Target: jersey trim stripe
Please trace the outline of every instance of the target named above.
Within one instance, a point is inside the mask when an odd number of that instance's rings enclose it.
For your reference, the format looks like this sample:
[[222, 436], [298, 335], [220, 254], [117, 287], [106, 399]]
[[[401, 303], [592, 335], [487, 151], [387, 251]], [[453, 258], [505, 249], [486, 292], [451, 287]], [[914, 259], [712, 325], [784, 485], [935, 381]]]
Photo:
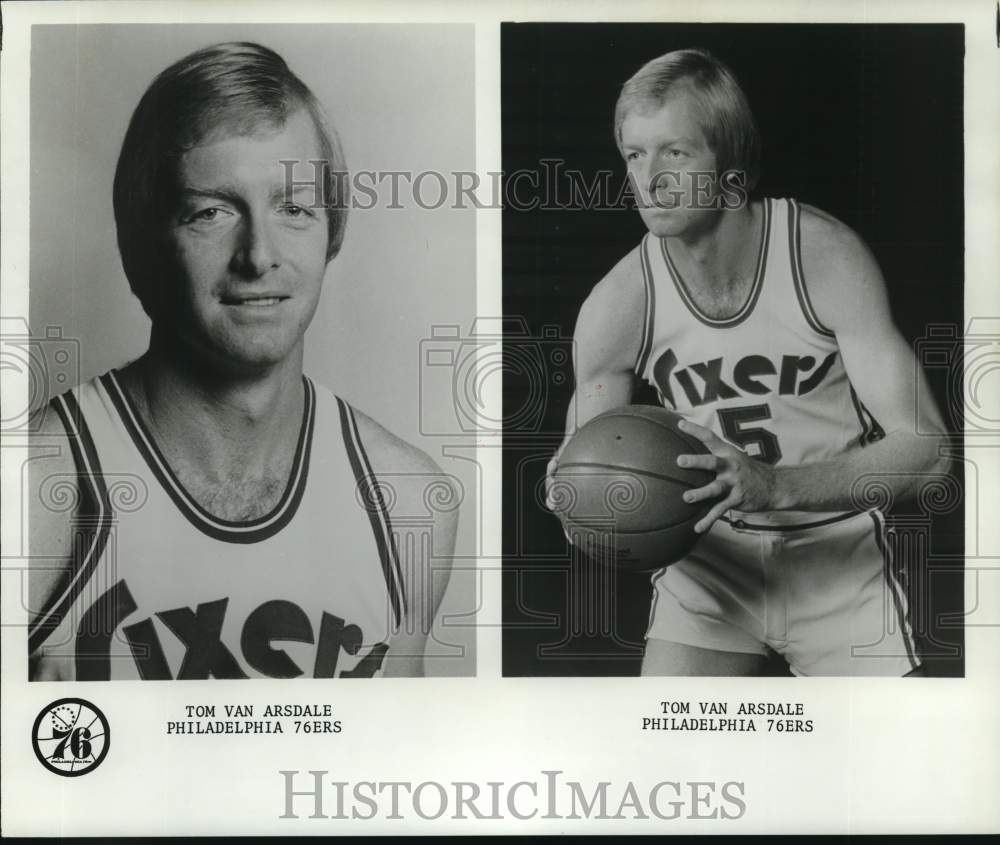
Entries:
[[653, 276], [648, 255], [648, 248], [650, 236], [647, 234], [643, 239], [640, 245], [640, 260], [645, 292], [645, 310], [642, 341], [634, 371], [641, 376], [645, 371], [652, 348], [654, 329], [655, 305], [655, 287], [653, 281]]
[[852, 385], [849, 391], [853, 406], [861, 428], [861, 432], [858, 438], [858, 442], [861, 447], [867, 445], [869, 434], [869, 429], [867, 420], [863, 412], [860, 401]]
[[746, 300], [740, 310], [730, 317], [718, 319], [705, 314], [694, 301], [670, 256], [666, 238], [660, 239], [661, 252], [669, 274], [681, 299], [696, 318], [705, 325], [715, 328], [730, 328], [740, 324], [750, 316], [759, 298], [763, 285], [768, 254], [771, 231], [771, 198], [765, 198], [763, 205], [764, 218], [753, 284]]
[[849, 511], [825, 519], [800, 523], [794, 523], [785, 525], [752, 523], [740, 518], [734, 519], [724, 516], [719, 516], [720, 520], [739, 530], [749, 530], [769, 532], [778, 532], [782, 533], [820, 527], [851, 519], [859, 515], [860, 511]]
[[835, 333], [821, 323], [810, 301], [805, 283], [801, 260], [800, 207], [794, 199], [788, 199], [789, 211], [788, 218], [790, 254], [792, 274], [797, 297], [803, 314], [809, 326], [817, 333], [829, 338], [835, 337]]
[[[351, 426], [358, 448], [358, 452], [367, 475], [371, 482], [371, 488], [379, 507], [379, 515], [383, 524], [389, 557], [390, 571], [393, 575], [400, 606], [405, 615], [408, 611], [408, 605], [400, 559], [393, 529], [382, 491], [370, 462], [358, 428], [353, 410], [348, 406], [348, 414]], [[397, 617], [397, 624], [401, 621]]]
[[[72, 455], [81, 483], [81, 515], [90, 509], [94, 515], [74, 518], [74, 541], [71, 555], [69, 581], [61, 593], [55, 593], [29, 627], [29, 654], [34, 653], [60, 624], [68, 610], [77, 599], [96, 568], [106, 545], [113, 518], [113, 512], [94, 443], [74, 394], [70, 392], [51, 401], [65, 429]], [[84, 526], [88, 527], [87, 538], [83, 544], [77, 545], [76, 538], [79, 528]]]
[[859, 446], [863, 447], [880, 440], [886, 435], [878, 422], [857, 395], [852, 385], [850, 391], [851, 399], [861, 427], [861, 433], [858, 439]]
[[111, 400], [135, 445], [152, 472], [183, 515], [198, 529], [214, 539], [225, 542], [249, 544], [259, 542], [273, 536], [289, 523], [294, 516], [305, 490], [315, 421], [315, 390], [310, 380], [303, 375], [304, 396], [303, 417], [289, 478], [280, 501], [269, 514], [253, 520], [233, 521], [217, 518], [198, 504], [175, 475], [118, 381], [115, 371], [110, 371], [98, 380]]
[[916, 650], [911, 629], [905, 608], [905, 602], [902, 596], [902, 589], [895, 576], [892, 550], [884, 541], [886, 527], [884, 519], [878, 511], [871, 511], [870, 515], [875, 525], [875, 540], [883, 559], [883, 573], [894, 607], [911, 670], [919, 668], [920, 664], [916, 657]]
[[395, 625], [400, 626], [403, 614], [408, 608], [396, 546], [385, 502], [363, 446], [352, 409], [344, 401], [337, 397], [343, 436], [349, 461], [356, 480], [362, 503], [367, 513], [373, 532], [387, 589], [392, 607]]

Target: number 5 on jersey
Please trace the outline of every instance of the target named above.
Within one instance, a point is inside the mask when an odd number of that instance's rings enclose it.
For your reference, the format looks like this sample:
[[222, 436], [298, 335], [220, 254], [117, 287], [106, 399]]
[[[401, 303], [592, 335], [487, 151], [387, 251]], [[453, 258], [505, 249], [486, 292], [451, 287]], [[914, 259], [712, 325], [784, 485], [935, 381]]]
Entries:
[[770, 407], [766, 404], [721, 409], [717, 412], [722, 431], [726, 439], [743, 450], [752, 457], [770, 465], [776, 464], [782, 458], [782, 452], [776, 435], [770, 430], [752, 424], [760, 421], [771, 419]]

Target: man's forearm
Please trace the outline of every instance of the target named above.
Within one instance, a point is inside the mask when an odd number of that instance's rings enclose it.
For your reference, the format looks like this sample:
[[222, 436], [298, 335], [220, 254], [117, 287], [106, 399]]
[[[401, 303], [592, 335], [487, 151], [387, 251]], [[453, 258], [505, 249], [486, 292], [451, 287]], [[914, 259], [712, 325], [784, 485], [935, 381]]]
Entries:
[[915, 497], [930, 475], [940, 475], [948, 471], [950, 460], [941, 454], [942, 438], [915, 434], [911, 432], [897, 431], [889, 434], [882, 440], [833, 460], [776, 469], [772, 494], [773, 508], [777, 510], [809, 510], [813, 511], [862, 509], [866, 506], [863, 494], [867, 479], [876, 479], [890, 490], [894, 501]]

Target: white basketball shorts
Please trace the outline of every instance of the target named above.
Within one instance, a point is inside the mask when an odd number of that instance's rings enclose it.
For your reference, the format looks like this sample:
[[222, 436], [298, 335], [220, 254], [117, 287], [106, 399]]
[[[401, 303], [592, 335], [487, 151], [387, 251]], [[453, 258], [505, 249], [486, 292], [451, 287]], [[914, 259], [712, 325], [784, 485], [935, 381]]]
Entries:
[[715, 650], [766, 655], [769, 648], [783, 655], [794, 674], [833, 676], [902, 676], [920, 666], [908, 618], [907, 602], [883, 540], [886, 525], [880, 512], [871, 511], [788, 525], [776, 514], [730, 514], [730, 518], [717, 521], [687, 557], [653, 574], [653, 598], [646, 637]]

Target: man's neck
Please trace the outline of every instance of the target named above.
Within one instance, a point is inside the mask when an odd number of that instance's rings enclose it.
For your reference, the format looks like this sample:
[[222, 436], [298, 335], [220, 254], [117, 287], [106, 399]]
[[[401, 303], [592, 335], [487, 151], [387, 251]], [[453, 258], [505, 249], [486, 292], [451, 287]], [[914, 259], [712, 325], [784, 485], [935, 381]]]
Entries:
[[704, 225], [682, 236], [668, 239], [671, 257], [681, 270], [686, 283], [700, 289], [723, 292], [739, 286], [751, 275], [759, 244], [760, 230], [759, 213], [750, 202], [740, 209], [722, 211], [706, 220]]
[[146, 354], [120, 372], [122, 383], [141, 417], [171, 462], [202, 469], [207, 478], [229, 478], [241, 464], [250, 474], [280, 459], [280, 454], [294, 447], [301, 424], [304, 395], [302, 383], [301, 350], [278, 365], [260, 373], [236, 377], [220, 374], [209, 367], [195, 367], [178, 356], [166, 354], [154, 344]]

